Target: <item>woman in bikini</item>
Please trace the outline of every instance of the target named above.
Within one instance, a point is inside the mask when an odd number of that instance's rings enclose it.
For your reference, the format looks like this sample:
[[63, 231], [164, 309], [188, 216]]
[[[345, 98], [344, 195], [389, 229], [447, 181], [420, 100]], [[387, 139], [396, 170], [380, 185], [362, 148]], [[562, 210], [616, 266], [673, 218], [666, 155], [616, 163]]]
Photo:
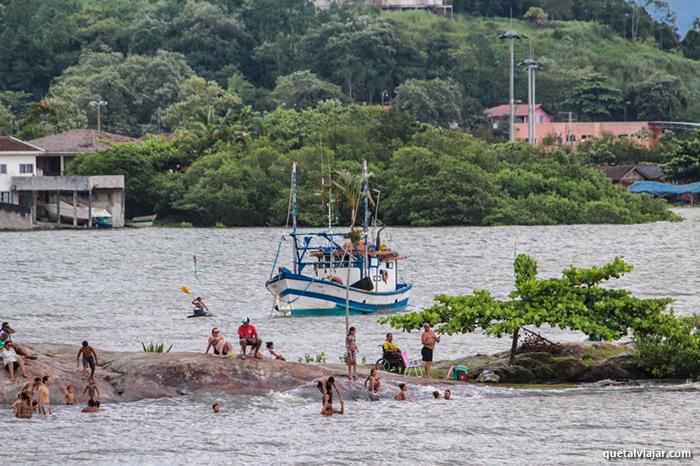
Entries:
[[227, 356], [232, 350], [232, 344], [229, 342], [225, 342], [224, 338], [221, 335], [221, 331], [217, 328], [213, 328], [211, 334], [211, 335], [208, 339], [208, 344], [204, 354], [208, 354], [210, 347], [213, 351], [213, 354], [217, 356]]
[[357, 379], [357, 360], [358, 349], [356, 341], [356, 331], [355, 327], [350, 327], [349, 332], [346, 338], [346, 343], [347, 359], [349, 379], [353, 380]]
[[368, 389], [369, 395], [369, 399], [372, 401], [378, 400], [378, 395], [377, 395], [381, 388], [381, 384], [376, 368], [372, 368], [369, 375], [365, 381], [364, 386]]

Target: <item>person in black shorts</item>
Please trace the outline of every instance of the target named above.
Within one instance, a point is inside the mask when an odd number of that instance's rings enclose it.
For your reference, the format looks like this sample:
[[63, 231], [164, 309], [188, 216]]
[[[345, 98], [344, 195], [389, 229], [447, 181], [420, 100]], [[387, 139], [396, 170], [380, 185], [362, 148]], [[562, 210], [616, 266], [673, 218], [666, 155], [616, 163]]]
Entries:
[[333, 376], [326, 377], [322, 377], [318, 380], [317, 387], [322, 395], [322, 406], [326, 406], [327, 403], [333, 404], [333, 391], [335, 390], [341, 403], [343, 402], [342, 395], [336, 382]]
[[423, 345], [421, 352], [422, 358], [424, 365], [424, 372], [423, 377], [427, 378], [431, 378], [430, 373], [433, 359], [433, 355], [435, 344], [441, 340], [439, 338], [427, 322], [423, 324], [424, 333], [421, 336], [421, 341]]

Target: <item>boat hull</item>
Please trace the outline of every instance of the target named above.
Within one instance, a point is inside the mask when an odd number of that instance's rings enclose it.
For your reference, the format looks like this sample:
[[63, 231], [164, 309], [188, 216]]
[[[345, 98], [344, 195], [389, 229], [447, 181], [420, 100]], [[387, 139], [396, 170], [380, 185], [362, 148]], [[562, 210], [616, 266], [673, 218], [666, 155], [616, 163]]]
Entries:
[[[280, 313], [296, 316], [311, 316], [344, 315], [346, 304], [346, 288], [342, 285], [326, 280], [315, 279], [304, 275], [283, 273], [272, 278], [266, 284], [267, 289], [275, 296], [275, 307]], [[404, 310], [408, 305], [412, 285], [401, 285], [396, 291], [379, 292], [367, 291], [353, 288], [349, 289], [349, 313], [355, 315], [379, 312], [396, 312]]]

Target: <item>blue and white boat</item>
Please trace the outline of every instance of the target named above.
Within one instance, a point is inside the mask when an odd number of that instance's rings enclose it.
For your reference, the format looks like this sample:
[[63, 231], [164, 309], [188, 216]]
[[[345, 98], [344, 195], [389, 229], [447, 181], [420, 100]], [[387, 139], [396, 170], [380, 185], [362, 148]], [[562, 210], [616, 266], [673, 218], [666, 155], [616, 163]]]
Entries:
[[[363, 314], [378, 312], [395, 312], [403, 310], [408, 306], [412, 285], [401, 281], [399, 275], [399, 264], [406, 258], [380, 241], [380, 228], [375, 238], [370, 238], [366, 215], [360, 241], [351, 241], [347, 234], [329, 232], [298, 232], [294, 220], [292, 232], [280, 238], [280, 246], [285, 237], [292, 239], [293, 261], [291, 268], [281, 267], [277, 268], [277, 258], [266, 287], [274, 297], [276, 310], [284, 315], [301, 316]], [[294, 193], [294, 219], [296, 219], [296, 197]], [[295, 180], [295, 169], [293, 169], [293, 180]]]

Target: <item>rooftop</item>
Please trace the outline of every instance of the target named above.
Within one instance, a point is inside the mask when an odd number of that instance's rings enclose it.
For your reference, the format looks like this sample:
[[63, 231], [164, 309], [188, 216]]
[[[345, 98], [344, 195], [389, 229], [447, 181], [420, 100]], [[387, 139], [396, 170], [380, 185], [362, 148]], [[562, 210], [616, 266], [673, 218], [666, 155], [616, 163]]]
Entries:
[[[484, 111], [490, 116], [498, 118], [502, 117], [506, 117], [510, 115], [510, 107], [507, 103], [499, 106], [489, 108]], [[527, 117], [529, 112], [527, 104], [516, 104], [515, 107], [515, 117]], [[540, 109], [548, 113], [542, 106], [541, 104], [535, 104], [535, 111], [540, 110]]]
[[617, 165], [613, 166], [599, 166], [600, 170], [607, 176], [616, 182], [619, 181], [632, 171], [635, 170], [641, 175], [648, 180], [657, 180], [662, 177], [662, 173], [658, 165]]
[[117, 144], [135, 142], [135, 139], [127, 136], [119, 135], [91, 129], [77, 129], [51, 135], [29, 141], [32, 144], [42, 148], [48, 153], [75, 154], [83, 152], [95, 152], [108, 149]]
[[24, 152], [31, 153], [41, 152], [43, 150], [41, 148], [26, 142], [20, 140], [11, 136], [0, 136], [0, 152], [20, 153]]

